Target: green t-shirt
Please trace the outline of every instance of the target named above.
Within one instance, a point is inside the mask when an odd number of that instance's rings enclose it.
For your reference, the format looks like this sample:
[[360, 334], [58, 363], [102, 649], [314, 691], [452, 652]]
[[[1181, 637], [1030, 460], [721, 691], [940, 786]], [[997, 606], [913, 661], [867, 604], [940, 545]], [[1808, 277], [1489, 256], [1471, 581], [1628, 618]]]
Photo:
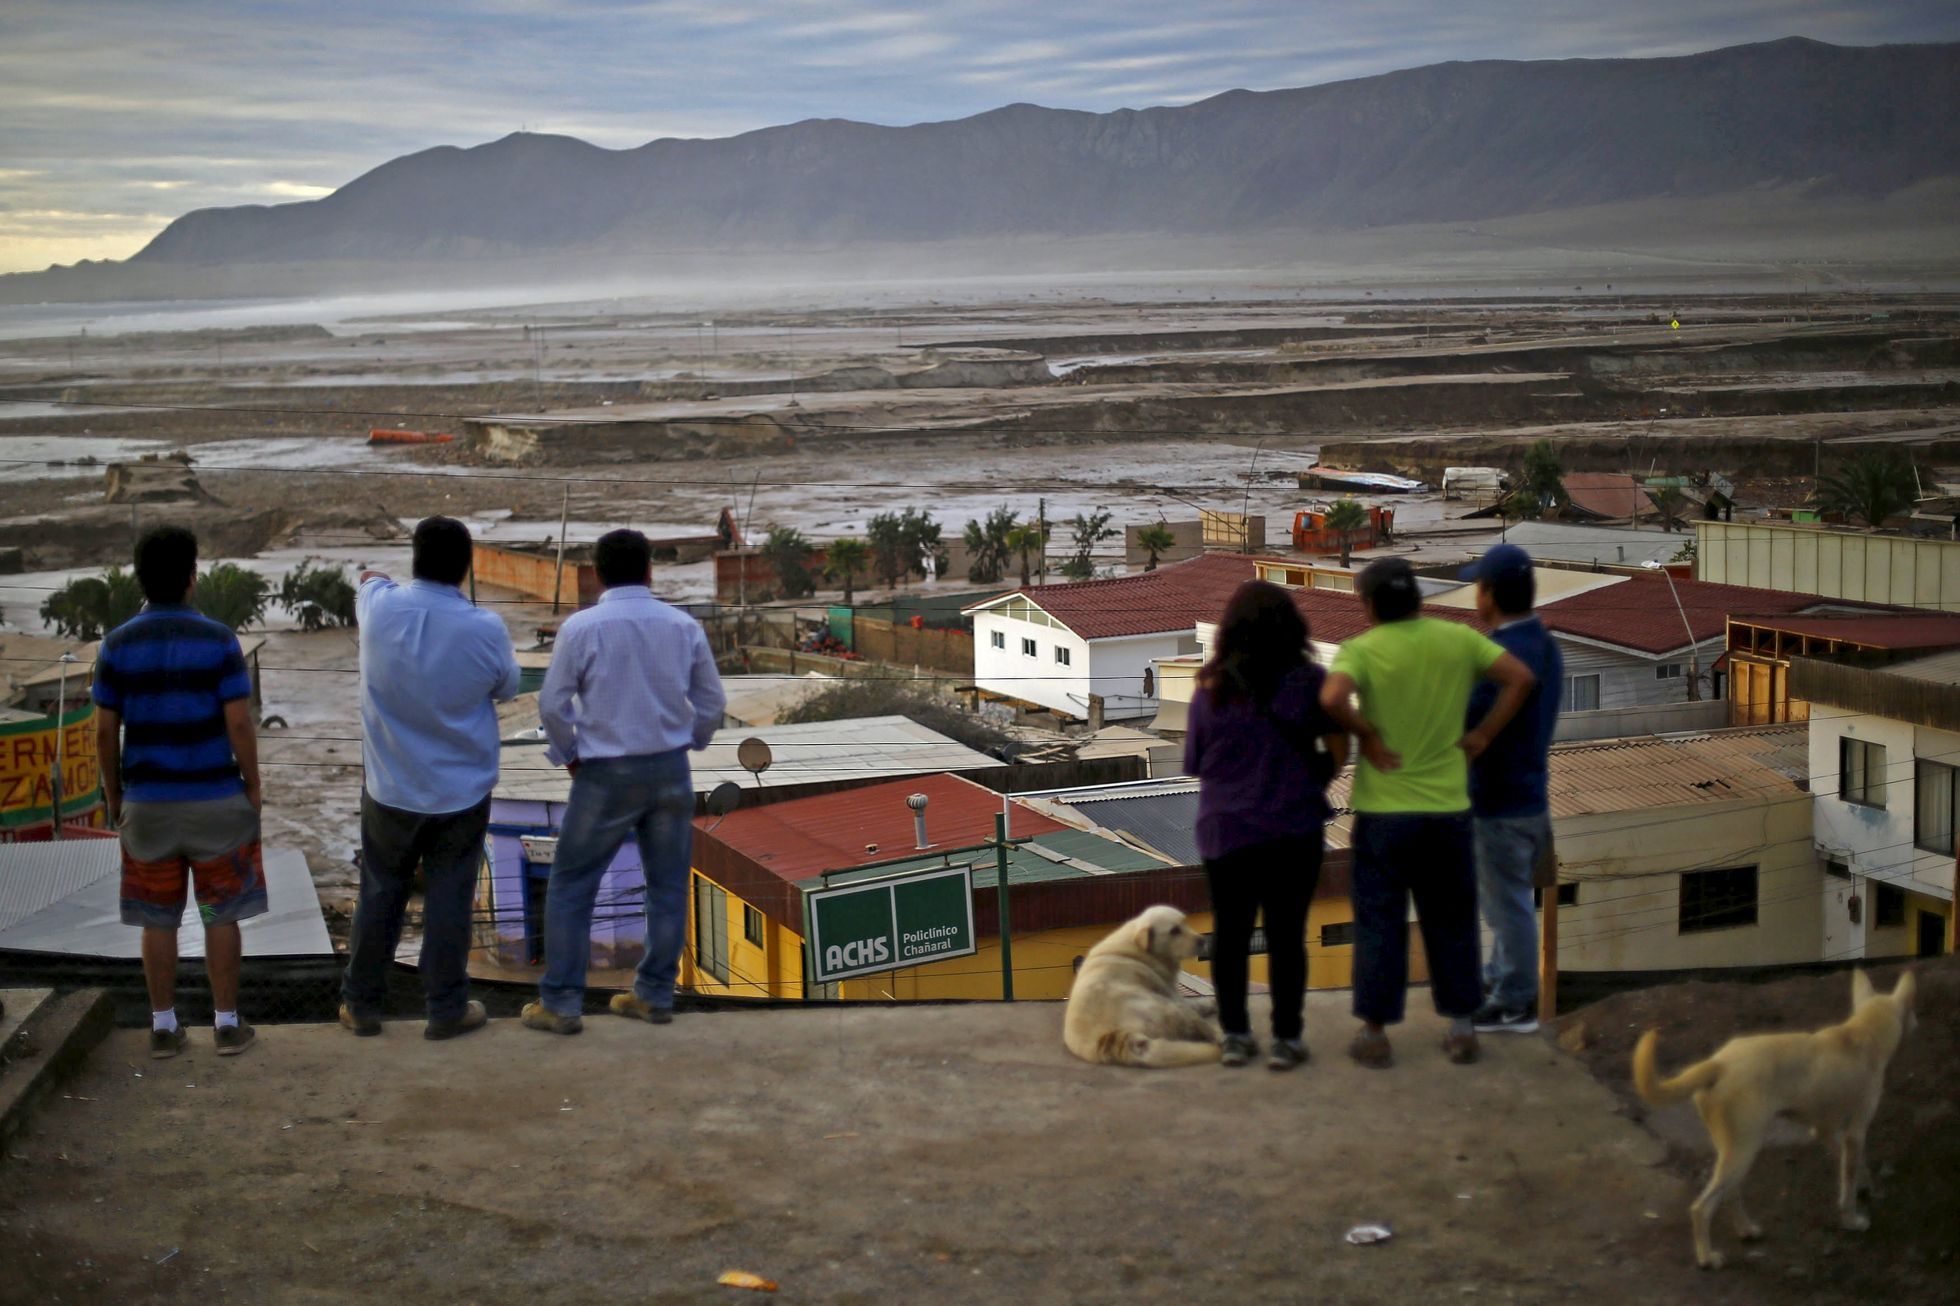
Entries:
[[1361, 813], [1455, 813], [1469, 809], [1467, 757], [1457, 745], [1464, 732], [1468, 700], [1477, 681], [1504, 652], [1501, 646], [1466, 625], [1419, 616], [1376, 626], [1342, 643], [1333, 661], [1331, 672], [1349, 676], [1356, 685], [1360, 712], [1402, 760], [1397, 771], [1383, 773], [1358, 757], [1350, 805]]

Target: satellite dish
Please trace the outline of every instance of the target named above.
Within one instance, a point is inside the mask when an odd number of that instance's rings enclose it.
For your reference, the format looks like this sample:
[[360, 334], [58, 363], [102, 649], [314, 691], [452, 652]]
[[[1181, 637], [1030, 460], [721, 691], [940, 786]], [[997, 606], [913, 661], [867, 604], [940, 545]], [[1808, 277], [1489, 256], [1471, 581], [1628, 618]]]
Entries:
[[707, 796], [706, 807], [709, 814], [718, 817], [724, 817], [739, 806], [742, 792], [738, 784], [731, 781], [724, 781], [716, 786]]
[[737, 759], [739, 764], [758, 778], [772, 765], [773, 755], [770, 746], [761, 737], [749, 737], [738, 744]]

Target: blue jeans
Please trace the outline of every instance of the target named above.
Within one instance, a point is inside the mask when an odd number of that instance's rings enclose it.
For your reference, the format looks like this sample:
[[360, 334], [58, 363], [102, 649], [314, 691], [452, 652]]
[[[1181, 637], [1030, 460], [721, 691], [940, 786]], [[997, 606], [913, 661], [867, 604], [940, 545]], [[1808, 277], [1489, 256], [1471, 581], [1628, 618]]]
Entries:
[[1538, 927], [1532, 897], [1535, 864], [1550, 842], [1551, 830], [1548, 812], [1523, 816], [1474, 818], [1474, 842], [1480, 912], [1492, 935], [1491, 949], [1482, 971], [1492, 1004], [1511, 1010], [1531, 1010], [1538, 997]]
[[656, 1008], [671, 1008], [685, 929], [694, 797], [686, 749], [661, 754], [582, 761], [576, 775], [548, 881], [544, 930], [545, 972], [539, 987], [543, 1006], [558, 1015], [578, 1015], [582, 1008], [596, 894], [604, 872], [628, 836], [637, 841], [645, 882], [646, 948], [633, 985], [635, 995]]
[[1408, 963], [1408, 907], [1413, 896], [1431, 977], [1432, 1000], [1438, 1012], [1447, 1017], [1471, 1016], [1480, 1004], [1475, 881], [1468, 814], [1363, 813], [1356, 816], [1351, 833], [1351, 899], [1355, 915], [1353, 1013], [1363, 1021], [1385, 1026], [1403, 1019]]

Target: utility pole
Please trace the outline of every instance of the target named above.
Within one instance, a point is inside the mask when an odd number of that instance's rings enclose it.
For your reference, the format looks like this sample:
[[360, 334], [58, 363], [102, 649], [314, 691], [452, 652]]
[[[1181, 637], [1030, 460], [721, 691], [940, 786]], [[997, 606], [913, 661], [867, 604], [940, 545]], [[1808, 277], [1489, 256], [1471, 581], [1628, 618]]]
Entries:
[[53, 781], [51, 788], [52, 804], [52, 820], [51, 837], [57, 841], [63, 839], [63, 777], [65, 762], [65, 723], [63, 719], [66, 709], [66, 680], [69, 667], [79, 660], [72, 651], [64, 651], [59, 657], [60, 669], [58, 697], [53, 716], [56, 733], [56, 748]]
[[1047, 533], [1045, 513], [1045, 496], [1038, 499], [1038, 536], [1037, 540], [1038, 556], [1038, 585], [1045, 585], [1046, 569], [1046, 551]]
[[554, 582], [553, 615], [557, 616], [560, 610], [569, 508], [569, 481], [564, 485], [561, 512], [561, 524], [557, 547]]
[[1014, 1002], [1012, 950], [1009, 904], [1009, 848], [1006, 813], [996, 814], [996, 878], [1002, 974], [1002, 1001]]

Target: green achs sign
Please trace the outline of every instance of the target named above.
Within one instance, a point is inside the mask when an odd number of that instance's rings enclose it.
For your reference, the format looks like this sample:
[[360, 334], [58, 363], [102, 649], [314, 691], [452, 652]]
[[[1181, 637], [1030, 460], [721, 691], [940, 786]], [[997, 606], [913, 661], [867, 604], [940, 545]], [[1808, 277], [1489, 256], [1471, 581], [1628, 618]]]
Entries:
[[805, 891], [811, 982], [820, 984], [974, 953], [977, 949], [973, 923], [971, 867], [960, 866], [837, 888]]

